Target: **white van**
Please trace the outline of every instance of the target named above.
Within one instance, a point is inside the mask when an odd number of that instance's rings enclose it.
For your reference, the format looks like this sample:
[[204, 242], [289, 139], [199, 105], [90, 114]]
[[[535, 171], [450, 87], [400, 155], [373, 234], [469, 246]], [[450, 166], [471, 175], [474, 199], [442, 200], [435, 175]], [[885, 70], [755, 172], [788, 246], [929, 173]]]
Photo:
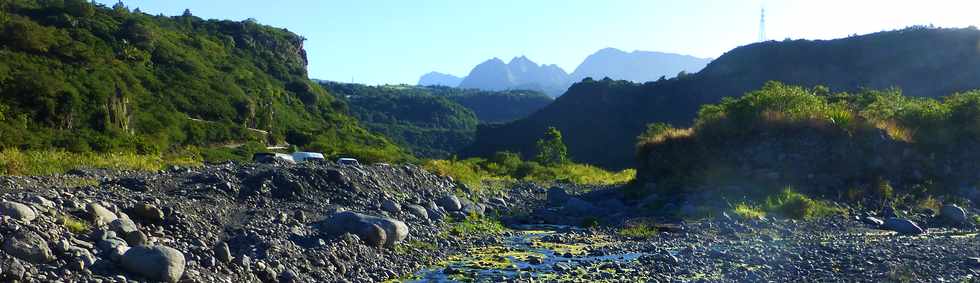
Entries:
[[359, 166], [359, 164], [358, 160], [351, 158], [341, 158], [337, 160], [337, 164], [343, 166]]
[[324, 160], [325, 158], [323, 154], [314, 152], [294, 152], [292, 155], [293, 159], [297, 162], [302, 162], [312, 160]]

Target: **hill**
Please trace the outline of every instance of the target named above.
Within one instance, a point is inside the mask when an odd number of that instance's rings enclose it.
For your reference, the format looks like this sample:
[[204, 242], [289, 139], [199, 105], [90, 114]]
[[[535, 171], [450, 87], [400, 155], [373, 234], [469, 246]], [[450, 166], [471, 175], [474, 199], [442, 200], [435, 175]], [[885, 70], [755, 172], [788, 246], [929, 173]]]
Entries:
[[633, 167], [634, 140], [650, 123], [664, 122], [679, 126], [689, 125], [702, 105], [720, 102], [723, 97], [739, 96], [772, 80], [808, 87], [823, 85], [834, 91], [855, 91], [864, 88], [900, 88], [907, 96], [936, 97], [962, 91], [980, 88], [980, 53], [976, 52], [976, 44], [980, 38], [980, 32], [974, 28], [956, 29], [913, 28], [832, 40], [802, 40], [772, 41], [743, 46], [727, 52], [698, 73], [662, 81], [639, 84], [626, 81], [600, 80], [585, 80], [572, 86], [567, 93], [547, 107], [525, 119], [501, 126], [488, 126], [479, 128], [476, 143], [466, 150], [466, 154], [486, 156], [500, 150], [512, 150], [528, 156], [533, 153], [534, 143], [549, 126], [557, 127], [565, 135], [571, 157], [577, 161], [613, 168]]
[[441, 86], [454, 87], [458, 86], [462, 82], [462, 78], [453, 75], [436, 72], [431, 72], [422, 76], [419, 80], [418, 85], [421, 86]]
[[383, 134], [399, 144], [409, 149], [417, 156], [431, 158], [448, 158], [472, 142], [478, 123], [494, 123], [511, 121], [522, 118], [550, 103], [551, 98], [541, 93], [525, 91], [511, 91], [497, 92], [434, 86], [427, 87], [400, 85], [371, 86], [324, 81], [320, 81], [321, 85], [330, 92], [335, 94], [349, 106], [350, 113], [372, 131]]
[[74, 151], [157, 153], [187, 146], [206, 147], [242, 144], [279, 144], [285, 142], [324, 152], [331, 156], [352, 155], [371, 160], [404, 157], [402, 151], [382, 137], [371, 134], [345, 113], [345, 106], [307, 78], [304, 38], [286, 30], [262, 25], [250, 20], [240, 22], [202, 19], [189, 14], [174, 17], [154, 16], [130, 10], [120, 3], [111, 8], [81, 0], [6, 2], [0, 7], [0, 123], [0, 147], [30, 150], [63, 149]]
[[679, 72], [694, 73], [704, 68], [711, 60], [692, 56], [660, 52], [642, 51], [634, 51], [629, 53], [613, 48], [604, 48], [586, 58], [570, 75], [571, 81], [579, 81], [585, 78], [590, 77], [598, 79], [608, 77], [614, 79], [640, 82], [655, 81], [662, 77], [667, 78], [676, 76]]

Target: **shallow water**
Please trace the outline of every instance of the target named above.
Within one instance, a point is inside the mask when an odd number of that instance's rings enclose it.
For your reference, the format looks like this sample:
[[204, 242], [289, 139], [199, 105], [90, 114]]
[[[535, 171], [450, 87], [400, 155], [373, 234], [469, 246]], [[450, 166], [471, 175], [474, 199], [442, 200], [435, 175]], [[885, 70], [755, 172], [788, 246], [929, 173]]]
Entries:
[[587, 251], [603, 243], [581, 244], [559, 244], [540, 241], [543, 237], [566, 232], [577, 228], [551, 225], [526, 225], [517, 227], [518, 235], [505, 238], [500, 245], [470, 249], [466, 254], [452, 257], [437, 265], [416, 273], [408, 282], [490, 282], [540, 280], [551, 280], [563, 278], [562, 271], [570, 270], [602, 263], [625, 263], [636, 260], [646, 254], [633, 252], [596, 255]]

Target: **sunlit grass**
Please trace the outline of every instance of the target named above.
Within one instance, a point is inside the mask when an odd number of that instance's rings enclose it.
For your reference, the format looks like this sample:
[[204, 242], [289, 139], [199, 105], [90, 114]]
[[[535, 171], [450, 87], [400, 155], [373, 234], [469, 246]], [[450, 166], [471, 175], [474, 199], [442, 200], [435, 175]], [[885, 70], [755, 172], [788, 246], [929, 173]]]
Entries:
[[617, 232], [618, 235], [629, 238], [638, 239], [647, 239], [652, 238], [657, 236], [657, 228], [651, 225], [644, 223], [637, 224], [621, 228]]
[[172, 165], [189, 166], [198, 166], [202, 163], [191, 157], [166, 157], [162, 155], [141, 155], [133, 153], [72, 153], [64, 151], [22, 151], [14, 149], [7, 149], [0, 152], [0, 175], [46, 175], [61, 174], [74, 169], [87, 168], [95, 168], [121, 170], [131, 170], [156, 171]]
[[733, 212], [737, 215], [743, 219], [749, 219], [756, 220], [764, 218], [767, 213], [760, 208], [743, 202], [738, 204], [733, 208]]
[[843, 215], [845, 211], [841, 208], [820, 200], [815, 200], [807, 196], [792, 190], [792, 188], [787, 187], [777, 194], [767, 198], [763, 209], [771, 213], [775, 213], [785, 217], [796, 219], [809, 219], [835, 215]]

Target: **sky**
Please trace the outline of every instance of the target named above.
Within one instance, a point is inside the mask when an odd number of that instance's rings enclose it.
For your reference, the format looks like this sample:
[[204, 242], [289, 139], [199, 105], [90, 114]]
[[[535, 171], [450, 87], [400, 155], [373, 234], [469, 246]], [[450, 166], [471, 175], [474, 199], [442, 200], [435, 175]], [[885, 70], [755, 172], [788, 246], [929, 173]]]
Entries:
[[[589, 55], [607, 46], [628, 51], [638, 50], [669, 52], [715, 59], [730, 49], [757, 41], [759, 35], [760, 9], [766, 9], [766, 34], [768, 39], [830, 39], [919, 25], [950, 27], [980, 26], [980, 0], [907, 1], [903, 0], [672, 0], [340, 0], [123, 0], [130, 9], [139, 8], [146, 13], [174, 16], [189, 8], [194, 15], [207, 19], [243, 20], [253, 18], [264, 24], [288, 29], [305, 37], [311, 78], [367, 84], [415, 84], [421, 75], [433, 71], [465, 76], [475, 65], [494, 57], [508, 61], [514, 57], [523, 55], [540, 64], [555, 64], [570, 72]], [[117, 0], [95, 0], [106, 5], [116, 4]]]

